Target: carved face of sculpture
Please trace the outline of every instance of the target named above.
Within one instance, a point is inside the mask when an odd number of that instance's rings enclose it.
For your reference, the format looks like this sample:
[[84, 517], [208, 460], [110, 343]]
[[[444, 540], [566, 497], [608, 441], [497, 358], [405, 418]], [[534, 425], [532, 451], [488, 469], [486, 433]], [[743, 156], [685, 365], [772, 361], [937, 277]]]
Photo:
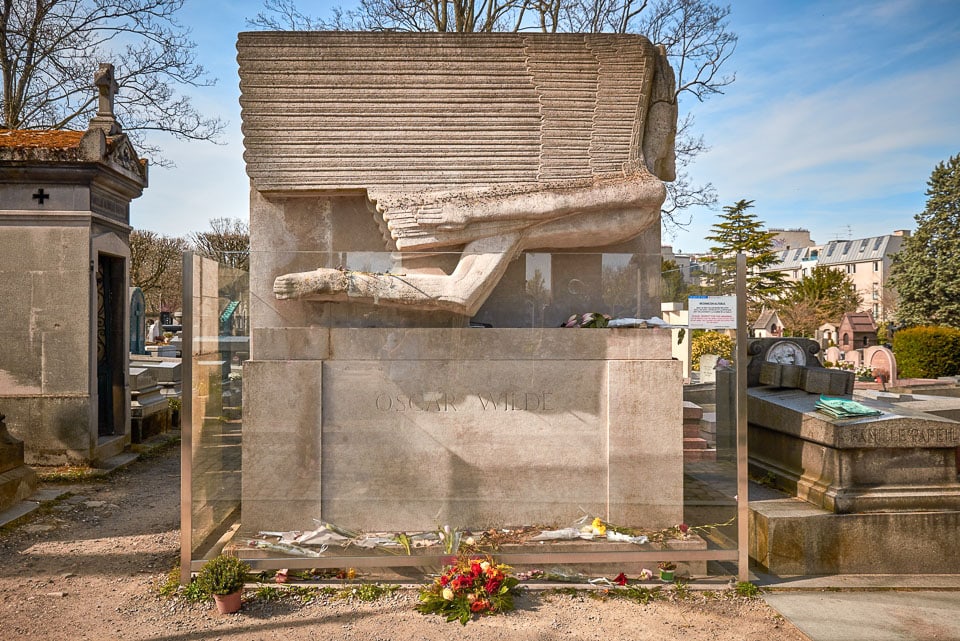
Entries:
[[769, 362], [802, 366], [806, 365], [806, 357], [801, 347], [795, 343], [788, 341], [782, 341], [775, 344], [767, 351], [766, 360]]

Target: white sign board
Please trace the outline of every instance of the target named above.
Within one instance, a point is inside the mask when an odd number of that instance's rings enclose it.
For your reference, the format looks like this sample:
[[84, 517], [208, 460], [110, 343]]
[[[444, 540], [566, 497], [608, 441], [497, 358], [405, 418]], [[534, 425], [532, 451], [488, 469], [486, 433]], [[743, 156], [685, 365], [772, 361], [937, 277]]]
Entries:
[[690, 296], [688, 300], [689, 328], [694, 329], [736, 329], [737, 325], [736, 296]]

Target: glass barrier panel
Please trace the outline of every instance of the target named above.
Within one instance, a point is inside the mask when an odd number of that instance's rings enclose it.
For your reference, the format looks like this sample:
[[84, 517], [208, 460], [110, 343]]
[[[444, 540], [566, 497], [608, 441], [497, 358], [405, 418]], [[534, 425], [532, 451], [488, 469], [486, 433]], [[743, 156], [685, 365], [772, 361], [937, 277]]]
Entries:
[[[478, 283], [461, 253], [336, 252], [252, 252], [249, 293], [229, 289], [247, 282], [224, 268], [194, 258], [193, 332], [192, 557], [193, 567], [214, 542], [260, 569], [315, 569], [319, 577], [353, 569], [368, 578], [420, 577], [437, 569], [455, 553], [490, 554], [522, 571], [550, 581], [657, 574], [659, 563], [674, 564], [680, 576], [728, 578], [737, 571], [737, 461], [733, 386], [721, 393], [722, 366], [712, 371], [715, 383], [690, 368], [692, 333], [686, 326], [682, 288], [660, 307], [660, 292], [679, 285], [660, 272], [660, 255], [543, 251], [492, 259], [500, 280]], [[246, 311], [227, 336], [219, 322], [235, 300]], [[243, 394], [242, 424], [235, 411]]]
[[189, 463], [190, 551], [192, 559], [203, 558], [228, 529], [239, 521], [241, 497], [242, 378], [243, 362], [249, 358], [249, 280], [247, 272], [190, 253], [185, 259], [185, 316], [184, 359], [190, 382], [190, 393], [185, 408], [184, 445]]

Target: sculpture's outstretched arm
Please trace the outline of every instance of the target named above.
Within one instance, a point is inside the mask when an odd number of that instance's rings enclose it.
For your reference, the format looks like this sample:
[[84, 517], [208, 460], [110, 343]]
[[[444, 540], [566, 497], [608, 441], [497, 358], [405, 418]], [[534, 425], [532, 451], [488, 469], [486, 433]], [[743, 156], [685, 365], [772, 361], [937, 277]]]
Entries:
[[308, 272], [287, 274], [276, 278], [274, 285], [274, 295], [279, 299], [302, 299], [345, 302], [351, 301], [419, 308], [440, 309], [466, 315], [475, 314], [519, 250], [519, 233], [474, 241], [467, 245], [455, 270], [451, 275], [372, 273], [323, 268]]
[[[324, 268], [308, 272], [287, 274], [275, 279], [274, 292], [277, 299], [292, 299], [301, 298], [326, 301], [351, 301], [426, 309], [441, 309], [465, 315], [474, 315], [502, 276], [511, 260], [525, 249], [549, 247], [559, 248], [596, 246], [618, 242], [632, 238], [659, 220], [660, 205], [665, 195], [663, 184], [657, 179], [641, 182], [640, 196], [633, 206], [600, 210], [589, 204], [564, 216], [559, 215], [540, 222], [533, 221], [523, 227], [471, 241], [466, 244], [456, 269], [449, 275], [427, 274], [383, 274]], [[565, 203], [554, 203], [554, 212], [567, 207]]]

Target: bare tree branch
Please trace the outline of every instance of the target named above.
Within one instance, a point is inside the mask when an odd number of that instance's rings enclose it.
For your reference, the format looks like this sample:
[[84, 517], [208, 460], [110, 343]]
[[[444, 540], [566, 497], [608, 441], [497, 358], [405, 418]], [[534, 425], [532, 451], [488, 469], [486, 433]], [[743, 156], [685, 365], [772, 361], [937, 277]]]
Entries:
[[[134, 140], [141, 140], [146, 132], [163, 131], [180, 138], [215, 141], [226, 124], [218, 118], [205, 118], [194, 108], [189, 98], [178, 91], [180, 86], [197, 87], [213, 85], [202, 66], [196, 63], [190, 32], [175, 19], [185, 0], [4, 0], [0, 8], [0, 72], [2, 76], [2, 127], [11, 129], [62, 128], [84, 128], [95, 113], [97, 92], [91, 80], [100, 62], [113, 62], [117, 68], [117, 80], [120, 87], [116, 102], [117, 118]], [[165, 164], [156, 146], [140, 146], [153, 161]]]
[[132, 286], [140, 287], [144, 295], [148, 315], [155, 315], [162, 311], [168, 311], [180, 309], [182, 300], [182, 254], [189, 248], [189, 244], [184, 238], [163, 236], [151, 231], [141, 230], [132, 230], [130, 237], [131, 260], [130, 265], [130, 277]]
[[245, 271], [249, 271], [249, 226], [243, 220], [228, 218], [215, 218], [210, 221], [210, 231], [192, 233], [190, 238], [199, 254], [205, 257], [213, 259], [223, 264]]

